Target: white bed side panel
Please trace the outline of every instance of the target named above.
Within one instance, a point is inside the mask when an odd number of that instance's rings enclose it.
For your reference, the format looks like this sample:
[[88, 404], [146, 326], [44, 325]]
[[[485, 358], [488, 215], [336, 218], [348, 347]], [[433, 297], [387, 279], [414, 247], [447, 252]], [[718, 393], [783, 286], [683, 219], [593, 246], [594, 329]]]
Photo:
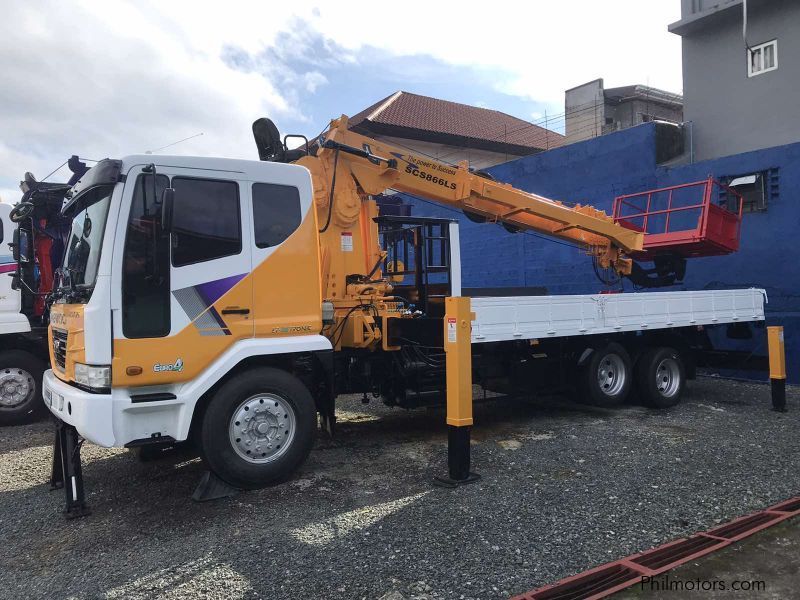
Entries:
[[480, 343], [518, 339], [535, 339], [632, 331], [764, 320], [765, 290], [750, 289], [584, 295], [471, 298], [472, 310], [476, 315], [472, 330], [472, 343]]

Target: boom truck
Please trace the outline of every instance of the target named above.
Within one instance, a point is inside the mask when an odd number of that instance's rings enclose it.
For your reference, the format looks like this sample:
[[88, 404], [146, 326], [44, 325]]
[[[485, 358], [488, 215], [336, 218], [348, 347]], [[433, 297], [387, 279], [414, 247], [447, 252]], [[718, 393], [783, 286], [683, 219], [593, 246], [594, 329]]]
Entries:
[[87, 169], [86, 164], [75, 155], [66, 161], [72, 173], [70, 181], [63, 183], [40, 181], [28, 171], [19, 185], [23, 195], [15, 206], [0, 202], [0, 241], [8, 253], [0, 254], [0, 426], [24, 423], [50, 414], [42, 400], [41, 380], [49, 359], [47, 339], [48, 308], [47, 299], [53, 288], [55, 274], [63, 259], [64, 242], [70, 221], [60, 213], [65, 194]]
[[[52, 369], [44, 374], [45, 401], [57, 419], [52, 485], [66, 489], [66, 516], [87, 514], [79, 454], [82, 439], [107, 447], [141, 447], [193, 440], [209, 470], [194, 499], [210, 498], [226, 488], [251, 489], [285, 480], [307, 459], [318, 422], [333, 435], [337, 395], [359, 393], [405, 409], [446, 402], [451, 449], [450, 484], [471, 480], [468, 459], [473, 383], [498, 394], [527, 394], [574, 383], [585, 400], [607, 406], [622, 403], [632, 391], [654, 408], [676, 405], [704, 350], [710, 347], [708, 327], [763, 320], [765, 296], [762, 290], [462, 298], [458, 222], [447, 219], [381, 216], [373, 196], [391, 188], [462, 210], [475, 220], [499, 223], [511, 231], [529, 230], [583, 247], [598, 267], [628, 277], [638, 272], [632, 257], [648, 259], [648, 228], [637, 225], [636, 214], [611, 216], [590, 206], [568, 206], [470, 171], [466, 163], [452, 166], [350, 131], [344, 115], [315, 140], [290, 150], [271, 120], [261, 118], [252, 125], [260, 161], [149, 155], [101, 160], [72, 187], [62, 210], [72, 221], [61, 286], [54, 293], [49, 332]], [[661, 261], [657, 277], [664, 281], [666, 264], [679, 265], [681, 256], [692, 256], [684, 238], [671, 246], [655, 235], [657, 252], [677, 253], [678, 260]]]

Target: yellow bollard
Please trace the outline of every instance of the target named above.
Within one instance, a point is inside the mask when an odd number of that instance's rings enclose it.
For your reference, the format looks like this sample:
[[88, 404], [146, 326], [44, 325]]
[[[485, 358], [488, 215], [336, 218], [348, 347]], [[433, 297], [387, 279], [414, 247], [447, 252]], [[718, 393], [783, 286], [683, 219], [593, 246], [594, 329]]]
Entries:
[[769, 326], [767, 329], [768, 339], [769, 369], [773, 410], [781, 412], [786, 412], [786, 394], [785, 390], [786, 376], [785, 350], [784, 337], [784, 328], [781, 326]]
[[446, 487], [454, 487], [479, 480], [478, 474], [470, 472], [470, 432], [473, 421], [473, 415], [471, 335], [471, 323], [475, 317], [470, 308], [470, 299], [466, 297], [448, 297], [445, 301], [444, 338], [443, 344], [446, 356], [446, 381], [448, 444], [448, 477], [435, 477], [434, 484]]

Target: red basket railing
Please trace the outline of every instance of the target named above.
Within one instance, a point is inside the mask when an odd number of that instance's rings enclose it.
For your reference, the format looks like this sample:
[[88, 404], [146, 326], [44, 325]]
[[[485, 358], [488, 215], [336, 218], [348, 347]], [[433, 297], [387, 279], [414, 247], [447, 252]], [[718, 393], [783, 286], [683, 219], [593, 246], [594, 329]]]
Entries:
[[[706, 180], [656, 189], [617, 197], [614, 202], [613, 215], [614, 222], [645, 234], [643, 250], [640, 254], [654, 255], [668, 253], [686, 257], [709, 256], [729, 254], [738, 250], [740, 238], [743, 198], [736, 190], [710, 177]], [[725, 197], [726, 203], [725, 207], [712, 200]]]

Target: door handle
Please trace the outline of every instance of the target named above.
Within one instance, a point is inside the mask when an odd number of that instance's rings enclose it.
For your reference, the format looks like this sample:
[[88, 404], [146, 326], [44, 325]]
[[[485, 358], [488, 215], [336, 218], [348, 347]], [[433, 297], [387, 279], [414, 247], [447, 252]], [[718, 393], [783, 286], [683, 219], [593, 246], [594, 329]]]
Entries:
[[242, 315], [246, 315], [250, 313], [250, 309], [246, 308], [234, 308], [230, 307], [224, 309], [221, 311], [223, 315], [236, 314]]

